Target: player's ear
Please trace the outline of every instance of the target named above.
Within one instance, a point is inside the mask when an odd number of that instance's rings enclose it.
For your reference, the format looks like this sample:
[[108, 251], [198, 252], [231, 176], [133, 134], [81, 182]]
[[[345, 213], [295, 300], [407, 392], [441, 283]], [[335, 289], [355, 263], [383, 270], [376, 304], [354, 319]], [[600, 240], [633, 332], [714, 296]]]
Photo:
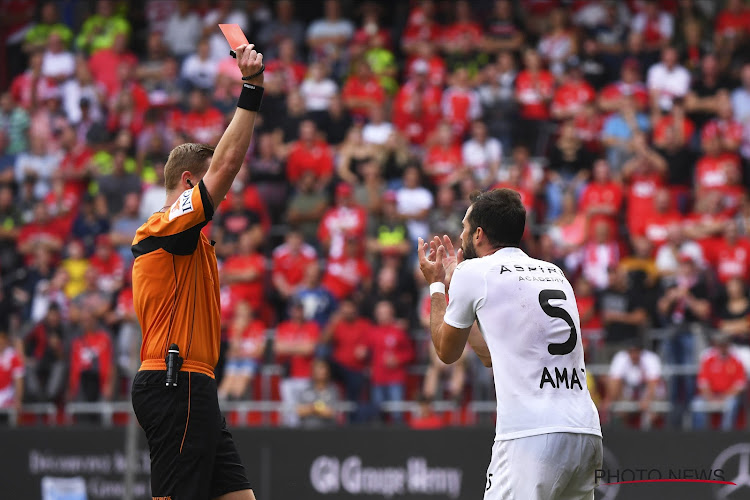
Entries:
[[183, 171], [181, 175], [181, 187], [183, 187], [187, 186], [191, 188], [195, 186], [191, 179], [192, 175], [189, 171]]

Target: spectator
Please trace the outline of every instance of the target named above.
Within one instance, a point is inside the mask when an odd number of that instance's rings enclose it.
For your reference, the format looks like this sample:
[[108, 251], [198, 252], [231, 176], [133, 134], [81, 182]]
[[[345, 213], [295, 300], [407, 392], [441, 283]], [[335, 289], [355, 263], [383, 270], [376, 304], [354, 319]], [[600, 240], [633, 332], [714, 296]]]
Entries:
[[[593, 181], [583, 190], [579, 203], [579, 209], [587, 215], [589, 227], [591, 229], [595, 228], [599, 222], [605, 222], [609, 228], [609, 237], [617, 235], [624, 194], [621, 186], [612, 179], [610, 167], [607, 161], [600, 159], [594, 163], [593, 172]], [[588, 237], [590, 238], [594, 234], [589, 230]]]
[[719, 333], [714, 340], [714, 347], [702, 354], [697, 383], [700, 394], [694, 399], [691, 407], [693, 412], [693, 428], [698, 429], [704, 429], [708, 426], [707, 415], [716, 407], [721, 408], [721, 430], [730, 431], [735, 428], [741, 402], [740, 395], [745, 389], [747, 383], [744, 369], [740, 360], [730, 352], [730, 337]]
[[513, 136], [512, 125], [516, 120], [518, 103], [515, 97], [515, 82], [518, 73], [514, 56], [510, 52], [504, 51], [498, 55], [496, 64], [489, 64], [484, 70], [484, 80], [477, 89], [484, 119], [487, 124], [490, 136], [499, 138], [505, 151], [511, 149]]
[[521, 142], [536, 154], [545, 150], [547, 139], [547, 122], [550, 117], [549, 104], [554, 94], [554, 76], [543, 68], [539, 54], [534, 49], [526, 49], [523, 53], [524, 70], [519, 73], [516, 79], [516, 95], [520, 105], [520, 116], [521, 120], [517, 129], [517, 135], [514, 142]]
[[514, 15], [512, 2], [509, 0], [496, 0], [494, 4], [491, 16], [487, 23], [487, 27], [482, 42], [482, 47], [487, 51], [496, 53], [502, 51], [517, 51], [520, 49], [525, 37], [521, 21]]
[[481, 117], [481, 107], [478, 94], [471, 85], [470, 76], [466, 68], [460, 67], [452, 73], [450, 80], [450, 85], [444, 92], [442, 98], [442, 115], [444, 119], [451, 124], [453, 135], [458, 138], [462, 137], [469, 129], [471, 122]]
[[606, 86], [600, 93], [598, 103], [602, 110], [609, 113], [617, 111], [627, 98], [632, 98], [637, 109], [642, 111], [648, 106], [649, 100], [649, 96], [647, 88], [640, 80], [640, 65], [637, 59], [633, 58], [628, 58], [623, 61], [621, 67], [621, 79]]
[[[353, 118], [362, 120], [366, 118], [371, 108], [376, 107], [383, 106], [386, 96], [385, 92], [379, 81], [373, 74], [368, 62], [363, 59], [358, 61], [354, 65], [354, 71], [347, 79], [342, 89], [342, 97], [347, 109], [351, 114]], [[335, 0], [327, 0], [328, 3]]]
[[362, 129], [362, 137], [365, 143], [380, 146], [384, 146], [394, 131], [394, 125], [386, 120], [385, 111], [382, 107], [375, 106], [370, 108], [368, 116], [369, 119]]
[[364, 140], [363, 128], [355, 125], [348, 132], [346, 138], [343, 143], [339, 146], [337, 164], [337, 173], [341, 179], [354, 186], [363, 180], [365, 167], [368, 163], [374, 161], [378, 163], [382, 155], [377, 145]]
[[110, 224], [106, 202], [106, 200], [102, 195], [95, 198], [84, 199], [79, 214], [73, 223], [72, 232], [73, 237], [82, 241], [85, 247], [87, 256], [93, 253], [96, 239], [100, 234], [109, 234]]
[[[330, 353], [331, 369], [334, 379], [342, 383], [347, 401], [361, 403], [363, 399], [363, 392], [366, 382], [367, 359], [369, 350], [369, 331], [372, 325], [369, 320], [359, 315], [355, 302], [350, 299], [344, 299], [339, 305], [338, 309], [323, 332], [322, 342], [330, 347]], [[361, 407], [351, 415], [351, 421], [359, 421], [362, 417]]]
[[344, 255], [344, 242], [348, 237], [359, 241], [366, 235], [367, 223], [367, 214], [363, 208], [353, 203], [353, 190], [350, 184], [340, 183], [335, 187], [336, 206], [327, 210], [320, 222], [317, 235], [318, 240], [330, 258], [336, 259]]
[[220, 0], [214, 4], [213, 8], [203, 15], [203, 27], [202, 36], [208, 36], [210, 41], [210, 50], [212, 60], [216, 63], [229, 57], [226, 39], [220, 31], [216, 29], [217, 24], [238, 24], [244, 33], [248, 33], [251, 27], [250, 22], [246, 14], [241, 10], [234, 8], [234, 3], [230, 0]]
[[746, 63], [742, 67], [740, 75], [741, 86], [735, 89], [731, 94], [732, 106], [736, 119], [745, 124], [749, 118], [750, 120], [750, 63]]
[[318, 137], [316, 126], [312, 120], [306, 119], [299, 124], [299, 140], [292, 145], [287, 160], [287, 178], [290, 183], [294, 184], [298, 182], [303, 173], [310, 172], [314, 174], [319, 187], [326, 186], [332, 176], [334, 167], [332, 151], [328, 144]]
[[292, 229], [285, 236], [285, 242], [281, 245], [274, 249], [272, 256], [272, 280], [274, 288], [284, 302], [299, 291], [304, 279], [306, 270], [310, 266], [317, 266], [317, 255], [315, 249], [304, 241], [302, 232]]
[[13, 408], [20, 411], [24, 395], [24, 378], [25, 370], [22, 358], [15, 348], [13, 347], [7, 330], [4, 327], [0, 329], [0, 408]]
[[303, 307], [304, 317], [307, 320], [313, 320], [322, 328], [327, 324], [331, 316], [336, 309], [337, 302], [335, 298], [328, 289], [322, 286], [320, 282], [321, 270], [318, 265], [311, 265], [306, 268], [302, 285], [299, 290], [293, 297], [292, 301], [301, 303]]
[[[182, 60], [187, 58], [196, 51], [196, 47], [200, 50], [198, 43], [202, 28], [201, 22], [199, 16], [191, 10], [191, 2], [188, 0], [178, 0], [177, 5], [177, 9], [170, 15], [165, 27], [164, 34], [164, 40], [172, 54]], [[208, 53], [208, 48], [206, 45], [204, 53]], [[205, 58], [204, 54], [201, 59]]]
[[99, 191], [104, 197], [107, 203], [107, 209], [110, 216], [122, 212], [127, 194], [131, 193], [140, 194], [141, 190], [141, 181], [137, 174], [126, 171], [127, 153], [124, 149], [119, 149], [114, 152], [112, 159], [112, 169], [111, 173], [99, 176], [97, 180]]
[[110, 337], [97, 323], [96, 316], [84, 306], [77, 310], [79, 335], [72, 342], [70, 354], [70, 368], [68, 392], [68, 401], [78, 401], [93, 402], [112, 399], [113, 394], [115, 369], [113, 365], [113, 353]]
[[[700, 333], [694, 328], [707, 322], [711, 313], [711, 305], [708, 299], [708, 288], [696, 264], [690, 255], [680, 255], [678, 269], [674, 279], [674, 285], [667, 288], [657, 305], [667, 327], [673, 331], [666, 345], [666, 361], [678, 365], [689, 365], [697, 362], [696, 337]], [[675, 424], [682, 413], [683, 409], [695, 394], [695, 381], [691, 376], [672, 376], [669, 390]]]
[[274, 353], [277, 360], [288, 366], [288, 376], [281, 381], [280, 388], [281, 399], [285, 409], [282, 415], [283, 423], [288, 426], [295, 426], [299, 424], [300, 417], [296, 412], [295, 402], [299, 401], [300, 395], [306, 388], [312, 373], [313, 358], [316, 346], [320, 336], [320, 328], [316, 322], [305, 319], [304, 306], [300, 301], [293, 301], [289, 308], [289, 320], [280, 323], [277, 327], [273, 345]]
[[222, 283], [229, 286], [233, 297], [245, 302], [262, 317], [266, 303], [265, 296], [265, 278], [266, 264], [264, 256], [257, 249], [259, 241], [256, 233], [251, 230], [240, 232], [236, 252], [227, 258], [222, 269]]
[[502, 146], [499, 140], [488, 136], [487, 126], [482, 121], [474, 121], [471, 126], [471, 138], [462, 145], [462, 163], [471, 170], [472, 174], [477, 182], [482, 186], [487, 186], [492, 184], [497, 177], [502, 158]]
[[229, 328], [229, 348], [223, 376], [218, 389], [218, 397], [222, 399], [241, 400], [247, 398], [250, 384], [259, 370], [266, 344], [265, 326], [262, 321], [254, 317], [254, 311], [248, 303], [240, 299], [235, 308], [233, 318]]
[[371, 225], [367, 245], [369, 253], [375, 256], [378, 263], [387, 257], [393, 257], [404, 258], [411, 250], [409, 230], [398, 212], [396, 191], [388, 191], [383, 194], [382, 213], [375, 223]]
[[314, 173], [308, 171], [302, 174], [299, 180], [296, 184], [295, 194], [289, 199], [287, 210], [287, 222], [291, 225], [298, 227], [307, 243], [316, 242], [315, 246], [320, 246], [317, 242], [318, 221], [320, 221], [328, 208], [328, 201], [322, 190], [316, 187], [316, 179]]
[[294, 2], [290, 0], [281, 0], [275, 3], [275, 16], [263, 25], [257, 35], [258, 41], [264, 49], [264, 53], [269, 60], [275, 59], [278, 54], [278, 48], [281, 40], [286, 39], [292, 40], [296, 49], [301, 48], [305, 37], [305, 32], [303, 24], [294, 18]]
[[345, 53], [345, 47], [354, 34], [354, 24], [341, 16], [341, 5], [339, 0], [325, 0], [324, 5], [324, 17], [312, 22], [307, 29], [306, 34], [307, 43], [315, 59], [334, 67], [334, 73], [340, 75], [341, 68], [335, 67], [342, 63]]
[[26, 369], [26, 393], [29, 401], [56, 402], [64, 392], [66, 380], [65, 344], [68, 340], [68, 332], [60, 308], [57, 304], [51, 304], [43, 321], [37, 324], [26, 336], [24, 340], [24, 349]]
[[330, 254], [327, 261], [326, 268], [321, 284], [338, 300], [358, 294], [369, 288], [372, 274], [372, 269], [363, 255], [362, 238], [350, 235], [345, 235], [342, 253], [338, 255]]
[[[237, 254], [240, 238], [245, 232], [252, 235], [251, 241], [256, 246], [260, 244], [263, 234], [261, 217], [257, 212], [246, 207], [243, 197], [238, 193], [234, 193], [230, 200], [229, 206], [224, 206], [217, 216], [214, 225], [214, 237], [217, 243], [216, 248], [217, 253], [220, 257], [227, 258]], [[238, 186], [237, 180], [234, 187]]]
[[321, 63], [312, 63], [309, 68], [308, 74], [299, 88], [299, 91], [304, 100], [305, 105], [308, 112], [319, 114], [323, 116], [330, 107], [331, 100], [338, 92], [338, 86], [326, 73], [325, 66]]
[[[702, 128], [712, 117], [716, 110], [715, 98], [721, 90], [731, 91], [733, 86], [722, 72], [718, 58], [714, 53], [708, 53], [701, 58], [700, 73], [696, 79], [691, 85], [691, 89], [686, 98], [686, 106], [691, 118], [695, 123], [698, 129]], [[732, 107], [736, 113], [740, 109], [733, 100]]]
[[658, 153], [649, 147], [644, 134], [637, 134], [632, 141], [634, 156], [623, 165], [623, 178], [626, 183], [626, 223], [630, 234], [644, 234], [646, 217], [651, 213], [654, 206], [657, 191], [663, 184], [663, 180], [667, 167], [666, 162]]
[[733, 344], [740, 346], [746, 346], [750, 345], [750, 299], [748, 296], [744, 280], [740, 277], [732, 277], [726, 283], [724, 287], [724, 298], [723, 303], [719, 309], [719, 321], [718, 326], [720, 331], [728, 335]]
[[215, 63], [210, 59], [210, 49], [208, 39], [204, 38], [197, 42], [197, 50], [188, 54], [183, 61], [180, 75], [182, 80], [191, 88], [196, 88], [207, 91], [214, 87], [217, 70]]
[[326, 132], [326, 141], [333, 146], [338, 146], [345, 138], [353, 123], [352, 117], [346, 108], [342, 97], [338, 93], [331, 98], [326, 116], [322, 118], [320, 128]]
[[119, 35], [129, 35], [131, 28], [127, 20], [114, 13], [114, 6], [112, 0], [98, 0], [96, 6], [96, 13], [85, 21], [76, 39], [76, 44], [78, 49], [88, 54], [91, 54], [99, 50], [111, 48], [115, 43], [115, 38]]
[[683, 66], [679, 65], [679, 55], [676, 48], [667, 46], [662, 49], [661, 56], [661, 62], [654, 65], [648, 70], [647, 83], [650, 95], [652, 110], [670, 111], [673, 99], [685, 97], [687, 95], [690, 83], [690, 74]]
[[[375, 324], [370, 331], [369, 343], [372, 354], [371, 365], [372, 401], [377, 410], [382, 410], [383, 403], [390, 402], [400, 402], [405, 399], [406, 382], [407, 376], [406, 365], [413, 359], [413, 348], [406, 332], [395, 324], [395, 313], [393, 304], [387, 301], [381, 301], [376, 304], [374, 313]], [[401, 412], [396, 411], [391, 413], [394, 422], [402, 422], [402, 416]]]
[[40, 21], [32, 27], [25, 33], [24, 40], [24, 50], [28, 53], [32, 53], [44, 49], [47, 45], [51, 35], [54, 34], [58, 36], [62, 42], [64, 47], [69, 47], [73, 37], [73, 33], [68, 26], [59, 22], [59, 18], [55, 2], [48, 1], [44, 3], [41, 8], [40, 15]]
[[409, 419], [409, 425], [411, 429], [420, 430], [435, 430], [443, 427], [443, 419], [433, 411], [432, 400], [423, 395], [418, 400], [418, 412]]
[[619, 174], [624, 164], [633, 155], [633, 140], [640, 133], [645, 133], [649, 131], [650, 125], [647, 115], [638, 111], [632, 98], [624, 98], [618, 111], [605, 119], [602, 132], [602, 142], [606, 149], [607, 160], [615, 172]]
[[72, 53], [65, 50], [65, 43], [60, 34], [53, 32], [48, 36], [47, 49], [44, 54], [43, 58], [41, 71], [43, 76], [52, 80], [58, 84], [63, 82], [73, 75], [76, 64], [75, 59]]
[[631, 29], [642, 36], [644, 41], [645, 46], [648, 51], [658, 51], [664, 47], [672, 38], [674, 27], [674, 20], [672, 15], [666, 11], [661, 9], [658, 1], [654, 0], [646, 0], [641, 11], [634, 16], [631, 23]]
[[417, 166], [410, 166], [404, 171], [403, 178], [403, 187], [397, 190], [397, 208], [400, 215], [406, 222], [409, 234], [413, 242], [422, 235], [426, 235], [429, 228], [427, 218], [434, 202], [432, 194], [422, 185], [421, 178], [421, 172]]
[[594, 101], [595, 95], [594, 89], [583, 78], [583, 74], [580, 65], [580, 61], [576, 58], [566, 61], [562, 84], [555, 91], [551, 106], [551, 116], [557, 120], [564, 120], [573, 118], [582, 111], [584, 105]]
[[662, 366], [661, 361], [656, 353], [642, 348], [639, 340], [635, 340], [625, 349], [616, 353], [610, 365], [605, 396], [601, 408], [603, 415], [608, 415], [614, 403], [622, 401], [637, 401], [640, 412], [640, 427], [645, 428], [650, 427], [655, 415], [650, 411], [652, 402], [665, 397], [662, 376]]
[[670, 286], [674, 283], [674, 277], [676, 276], [681, 258], [688, 256], [700, 268], [705, 267], [705, 260], [703, 250], [699, 244], [687, 238], [685, 232], [678, 221], [667, 226], [667, 235], [665, 243], [659, 248], [656, 254], [656, 266], [662, 278], [662, 284]]
[[573, 33], [569, 28], [565, 10], [561, 9], [554, 9], [547, 19], [548, 26], [539, 43], [538, 52], [547, 63], [552, 73], [557, 77], [561, 76], [564, 70], [564, 63], [572, 56], [576, 54], [576, 41]]
[[[76, 64], [74, 77], [62, 84], [63, 105], [68, 121], [72, 124], [80, 124], [83, 119], [83, 107], [88, 106], [89, 118], [97, 123], [103, 120], [103, 113], [101, 104], [105, 91], [104, 87], [94, 81], [91, 73], [86, 63], [79, 60]], [[79, 144], [81, 147], [85, 144]]]
[[327, 362], [321, 359], [315, 359], [312, 364], [311, 371], [311, 377], [307, 387], [301, 391], [298, 397], [296, 411], [302, 427], [307, 428], [318, 428], [334, 425], [338, 417], [337, 406], [339, 398], [337, 388], [331, 383], [330, 368]]
[[633, 341], [639, 340], [645, 327], [648, 323], [648, 317], [645, 305], [642, 301], [641, 293], [633, 287], [629, 281], [628, 274], [624, 267], [612, 266], [609, 270], [609, 286], [599, 294], [598, 304], [605, 332], [605, 348], [607, 361], [616, 352], [624, 348], [624, 344], [632, 345]]
[[435, 208], [429, 212], [428, 218], [429, 232], [424, 234], [439, 235], [447, 235], [453, 239], [457, 238], [462, 231], [462, 221], [463, 217], [457, 205], [455, 188], [449, 186], [441, 186], [437, 191]]

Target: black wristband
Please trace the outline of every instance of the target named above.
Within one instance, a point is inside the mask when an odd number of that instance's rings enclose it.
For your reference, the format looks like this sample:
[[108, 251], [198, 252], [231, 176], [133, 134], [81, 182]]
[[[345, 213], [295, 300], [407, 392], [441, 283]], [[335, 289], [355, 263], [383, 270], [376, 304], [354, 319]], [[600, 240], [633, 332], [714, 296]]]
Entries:
[[251, 111], [257, 112], [260, 107], [265, 87], [253, 85], [248, 83], [243, 83], [243, 88], [238, 100], [237, 107]]
[[243, 76], [241, 79], [245, 81], [251, 80], [252, 78], [256, 77], [261, 74], [265, 71], [265, 66], [266, 65], [262, 64], [261, 69], [255, 73], [251, 75], [247, 76]]

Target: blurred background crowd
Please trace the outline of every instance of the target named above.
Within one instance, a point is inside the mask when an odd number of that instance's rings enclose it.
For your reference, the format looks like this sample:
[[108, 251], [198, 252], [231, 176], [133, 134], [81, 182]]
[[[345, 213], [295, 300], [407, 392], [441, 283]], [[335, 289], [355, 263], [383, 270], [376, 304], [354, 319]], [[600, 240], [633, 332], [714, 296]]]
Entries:
[[[465, 423], [472, 402], [493, 400], [492, 377], [469, 350], [455, 366], [443, 366], [429, 344], [429, 294], [415, 263], [415, 239], [447, 234], [457, 242], [470, 191], [504, 187], [518, 190], [529, 214], [523, 248], [532, 256], [558, 263], [575, 286], [591, 377], [588, 381], [604, 421], [633, 426], [683, 426], [729, 428], [744, 425], [750, 369], [750, 197], [750, 9], [745, 1], [456, 0], [366, 1], [56, 1], [0, 0], [0, 319], [0, 407], [21, 410], [29, 403], [126, 400], [138, 357], [140, 332], [132, 306], [130, 245], [137, 227], [164, 204], [163, 165], [171, 148], [183, 142], [217, 143], [235, 108], [241, 76], [217, 23], [237, 23], [265, 56], [265, 94], [252, 146], [232, 191], [204, 231], [216, 244], [222, 283], [223, 354], [217, 370], [220, 398], [227, 402], [268, 400], [282, 403], [273, 422], [309, 426], [385, 420], [432, 428], [450, 421], [431, 402], [450, 402], [454, 422]], [[413, 413], [386, 402], [420, 401]], [[352, 402], [342, 414], [339, 401]]]

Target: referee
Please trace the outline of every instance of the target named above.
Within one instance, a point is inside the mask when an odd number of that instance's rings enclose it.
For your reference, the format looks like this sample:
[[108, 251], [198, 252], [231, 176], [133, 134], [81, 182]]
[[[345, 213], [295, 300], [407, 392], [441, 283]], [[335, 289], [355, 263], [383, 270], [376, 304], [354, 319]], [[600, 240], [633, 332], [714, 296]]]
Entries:
[[216, 205], [224, 199], [240, 168], [249, 146], [263, 91], [263, 56], [250, 44], [236, 47], [237, 63], [245, 81], [234, 116], [215, 149], [199, 144], [182, 144], [171, 151], [165, 167], [166, 204], [138, 229], [131, 248], [135, 258], [132, 275], [134, 305], [143, 333], [140, 369], [133, 382], [132, 401], [136, 416], [146, 435], [150, 450], [152, 495], [154, 499], [185, 500], [255, 500], [233, 439], [219, 410], [214, 369], [219, 357], [220, 337], [219, 278], [214, 247], [201, 230], [212, 218]]

